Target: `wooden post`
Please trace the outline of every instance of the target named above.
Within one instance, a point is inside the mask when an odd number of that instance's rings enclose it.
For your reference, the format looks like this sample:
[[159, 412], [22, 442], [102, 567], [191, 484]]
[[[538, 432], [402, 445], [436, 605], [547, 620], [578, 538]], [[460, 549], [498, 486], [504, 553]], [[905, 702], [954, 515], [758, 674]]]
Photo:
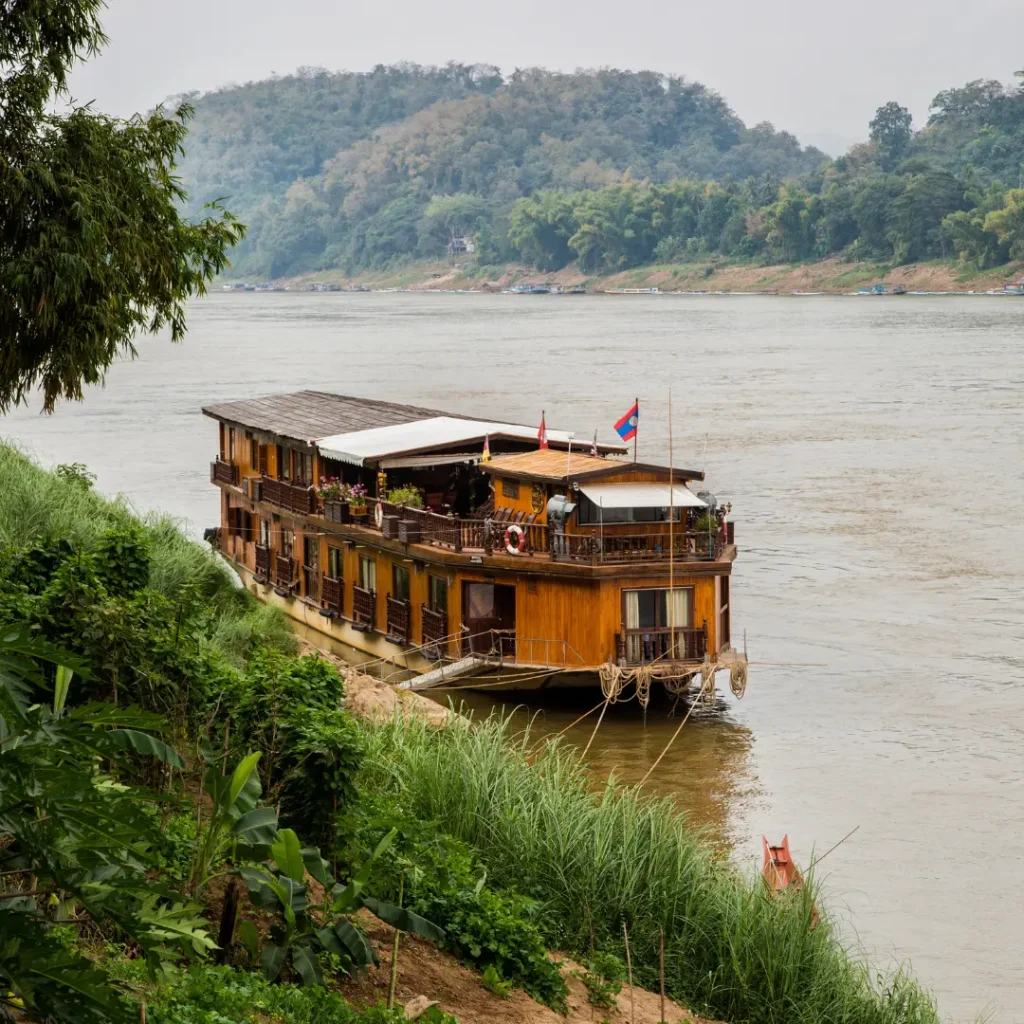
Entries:
[[623, 925], [627, 970], [628, 983], [630, 988], [630, 1024], [635, 1024], [633, 983], [631, 967], [631, 961], [627, 926], [624, 920]]
[[[393, 1009], [395, 1004], [396, 987], [397, 983], [398, 961], [401, 931], [397, 928], [395, 928], [390, 976], [389, 992], [387, 1006], [388, 1009]], [[400, 887], [398, 901], [399, 909], [402, 905], [404, 893], [404, 875], [400, 877]]]
[[660, 984], [660, 1018], [661, 1024], [666, 1024], [665, 1009], [665, 971], [664, 948], [664, 932], [662, 928], [659, 928], [659, 962]]

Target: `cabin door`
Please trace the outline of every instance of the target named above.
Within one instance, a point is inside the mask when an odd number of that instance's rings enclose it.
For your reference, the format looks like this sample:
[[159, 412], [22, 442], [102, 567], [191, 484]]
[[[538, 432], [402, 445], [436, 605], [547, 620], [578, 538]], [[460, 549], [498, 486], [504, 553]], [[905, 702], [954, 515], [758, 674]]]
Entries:
[[469, 651], [479, 654], [499, 653], [508, 657], [513, 656], [515, 651], [515, 587], [478, 582], [464, 582], [463, 587], [463, 624], [468, 635]]

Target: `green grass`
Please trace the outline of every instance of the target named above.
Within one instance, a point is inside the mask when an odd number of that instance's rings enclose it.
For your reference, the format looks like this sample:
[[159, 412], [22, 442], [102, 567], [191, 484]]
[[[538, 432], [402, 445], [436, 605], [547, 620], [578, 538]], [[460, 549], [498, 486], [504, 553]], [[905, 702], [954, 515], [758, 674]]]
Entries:
[[50, 539], [62, 539], [88, 548], [107, 530], [142, 521], [150, 540], [150, 584], [171, 600], [202, 601], [210, 613], [209, 641], [238, 665], [253, 636], [284, 650], [294, 650], [294, 638], [281, 611], [260, 603], [243, 589], [229, 569], [207, 546], [189, 539], [172, 519], [163, 515], [139, 518], [123, 499], [109, 501], [90, 489], [46, 471], [13, 446], [0, 444], [0, 547], [22, 547]]
[[826, 914], [812, 930], [813, 902], [822, 900], [812, 882], [795, 898], [768, 898], [759, 878], [746, 879], [718, 857], [667, 801], [651, 799], [637, 789], [610, 785], [594, 793], [584, 765], [570, 748], [547, 743], [532, 761], [526, 756], [534, 740], [528, 733], [515, 735], [508, 719], [493, 717], [475, 726], [458, 720], [439, 732], [413, 720], [369, 728], [364, 783], [368, 789], [401, 794], [404, 806], [476, 848], [489, 870], [489, 884], [511, 887], [543, 903], [542, 923], [550, 943], [585, 957], [592, 945], [624, 958], [623, 921], [629, 926], [634, 974], [643, 985], [657, 987], [658, 931], [664, 928], [668, 991], [693, 1009], [738, 1024], [937, 1024], [939, 1017], [930, 997], [903, 972], [876, 978], [867, 963], [844, 947]]

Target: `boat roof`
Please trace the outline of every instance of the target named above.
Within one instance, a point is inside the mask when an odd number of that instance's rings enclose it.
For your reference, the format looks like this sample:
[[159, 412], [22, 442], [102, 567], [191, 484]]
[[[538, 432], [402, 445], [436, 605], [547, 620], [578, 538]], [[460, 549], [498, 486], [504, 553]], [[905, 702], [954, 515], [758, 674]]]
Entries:
[[[471, 444], [483, 445], [485, 438], [492, 440], [506, 439], [530, 442], [536, 440], [537, 428], [495, 421], [478, 420], [447, 416], [434, 416], [397, 424], [345, 433], [318, 439], [317, 446], [323, 456], [359, 465], [363, 465], [394, 457]], [[563, 431], [548, 430], [548, 440], [568, 445], [572, 435]]]
[[[669, 467], [635, 463], [577, 451], [567, 452], [548, 448], [515, 454], [496, 456], [491, 461], [479, 463], [481, 469], [492, 474], [557, 482], [588, 479], [622, 472], [645, 473], [656, 473], [667, 478], [670, 472]], [[680, 483], [688, 479], [703, 479], [703, 472], [676, 468], [671, 472]]]
[[[323, 455], [358, 465], [465, 445], [483, 445], [484, 439], [536, 442], [538, 426], [448, 414], [440, 410], [309, 390], [206, 405], [201, 411], [210, 417], [319, 448]], [[548, 443], [568, 449], [572, 436], [568, 432], [548, 429]], [[601, 452], [624, 453], [628, 448], [619, 442], [598, 442]]]
[[443, 415], [435, 410], [407, 405], [311, 390], [264, 396], [250, 399], [212, 404], [201, 408], [204, 415], [312, 445], [320, 438], [352, 431], [375, 428]]

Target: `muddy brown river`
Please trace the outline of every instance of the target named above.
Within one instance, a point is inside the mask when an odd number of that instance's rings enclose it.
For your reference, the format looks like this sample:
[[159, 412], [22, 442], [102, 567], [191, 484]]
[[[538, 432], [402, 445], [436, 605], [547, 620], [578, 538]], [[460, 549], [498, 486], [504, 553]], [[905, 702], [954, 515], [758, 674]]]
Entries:
[[[158, 508], [185, 519], [194, 535], [218, 520], [217, 494], [207, 478], [217, 427], [198, 412], [202, 402], [314, 387], [532, 423], [544, 408], [549, 426], [606, 435], [636, 394], [640, 396], [639, 456], [653, 460], [667, 457], [667, 391], [672, 385], [676, 462], [706, 467], [710, 489], [733, 506], [739, 552], [732, 589], [733, 637], [746, 636], [752, 665], [746, 697], [693, 717], [651, 778], [750, 871], [759, 863], [761, 835], [788, 836], [802, 865], [858, 827], [821, 865], [830, 907], [844, 918], [849, 935], [883, 967], [907, 958], [949, 1017], [962, 1022], [987, 1009], [998, 1024], [1024, 1020], [1024, 921], [1020, 909], [1024, 877], [1024, 300], [1012, 298], [541, 297], [465, 294], [216, 294], [192, 306], [187, 342], [143, 341], [140, 361], [116, 366], [102, 389], [44, 419], [34, 407], [0, 420], [0, 434], [34, 452], [44, 463], [86, 461], [106, 494], [123, 493], [140, 510]], [[626, 706], [609, 711], [589, 753], [596, 772], [641, 778], [679, 721]], [[536, 729], [558, 731], [588, 704], [537, 708]], [[594, 716], [569, 734], [585, 744]], [[473, 695], [473, 707], [489, 709], [493, 698]]]

